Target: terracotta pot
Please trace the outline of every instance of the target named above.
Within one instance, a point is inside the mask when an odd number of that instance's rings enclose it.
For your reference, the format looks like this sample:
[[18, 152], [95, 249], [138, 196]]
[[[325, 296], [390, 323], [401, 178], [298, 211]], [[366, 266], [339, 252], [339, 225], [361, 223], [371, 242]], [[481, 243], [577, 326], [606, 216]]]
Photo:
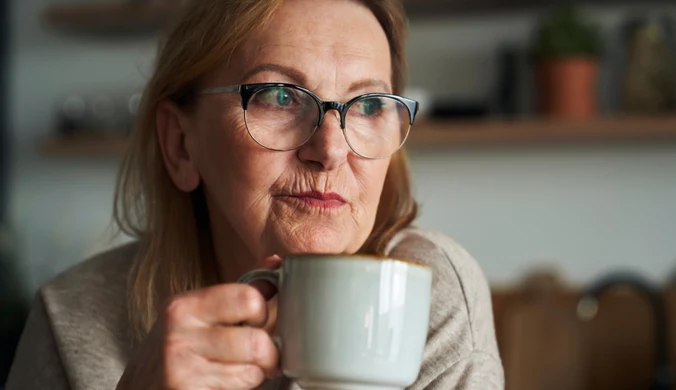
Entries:
[[599, 70], [599, 66], [596, 60], [588, 58], [562, 58], [542, 61], [538, 67], [538, 99], [541, 113], [550, 116], [569, 119], [583, 119], [595, 116], [598, 112], [597, 91]]

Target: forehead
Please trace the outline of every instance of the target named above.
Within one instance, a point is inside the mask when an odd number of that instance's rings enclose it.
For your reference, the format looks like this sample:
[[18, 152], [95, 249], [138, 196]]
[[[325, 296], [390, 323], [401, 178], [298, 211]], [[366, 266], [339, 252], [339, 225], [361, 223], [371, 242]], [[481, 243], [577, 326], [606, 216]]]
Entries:
[[264, 28], [249, 37], [235, 53], [232, 76], [241, 78], [251, 70], [262, 64], [273, 64], [293, 68], [304, 75], [309, 87], [330, 83], [337, 86], [364, 79], [378, 79], [384, 81], [387, 85], [391, 84], [391, 61], [389, 44], [386, 35], [376, 18], [369, 9], [355, 1], [347, 0], [286, 0]]

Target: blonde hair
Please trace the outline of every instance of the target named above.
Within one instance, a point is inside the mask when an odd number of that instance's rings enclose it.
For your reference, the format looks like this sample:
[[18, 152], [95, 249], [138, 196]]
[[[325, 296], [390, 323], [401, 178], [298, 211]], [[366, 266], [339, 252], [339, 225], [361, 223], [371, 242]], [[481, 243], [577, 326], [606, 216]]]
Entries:
[[[250, 32], [258, 30], [270, 20], [283, 0], [194, 0], [189, 2], [159, 47], [154, 73], [146, 86], [138, 113], [137, 123], [119, 173], [115, 197], [114, 221], [122, 232], [138, 239], [139, 249], [134, 260], [129, 282], [129, 314], [137, 337], [141, 338], [148, 332], [154, 321], [161, 301], [174, 295], [216, 283], [216, 268], [204, 195], [199, 187], [194, 193], [185, 193], [175, 187], [164, 167], [156, 133], [155, 115], [158, 104], [162, 101], [188, 95], [202, 77], [218, 68], [248, 36]], [[377, 213], [374, 228], [360, 251], [366, 253], [381, 254], [394, 234], [411, 223], [417, 215], [417, 206], [412, 196], [407, 158], [403, 149], [391, 158]], [[358, 0], [372, 11], [379, 21], [389, 40], [392, 62], [392, 81], [394, 93], [401, 93], [405, 69], [404, 46], [405, 14], [400, 0]]]

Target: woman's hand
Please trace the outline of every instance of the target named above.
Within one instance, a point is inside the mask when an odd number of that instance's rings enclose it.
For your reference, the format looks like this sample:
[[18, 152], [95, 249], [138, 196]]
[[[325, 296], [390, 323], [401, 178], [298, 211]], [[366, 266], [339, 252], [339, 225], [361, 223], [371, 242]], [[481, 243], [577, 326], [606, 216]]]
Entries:
[[[271, 338], [263, 328], [269, 320], [267, 304], [263, 294], [253, 286], [238, 284], [223, 284], [191, 292], [171, 299], [160, 314], [151, 332], [133, 355], [117, 387], [121, 390], [247, 389], [255, 389], [267, 378], [272, 378], [278, 374], [278, 352]], [[274, 268], [279, 265], [279, 258], [269, 258], [264, 261], [265, 268]]]

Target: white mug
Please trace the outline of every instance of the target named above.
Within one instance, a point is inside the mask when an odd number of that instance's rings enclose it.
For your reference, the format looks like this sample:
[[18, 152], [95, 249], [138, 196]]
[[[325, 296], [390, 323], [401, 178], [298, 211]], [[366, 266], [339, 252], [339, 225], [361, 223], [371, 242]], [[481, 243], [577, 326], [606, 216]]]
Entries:
[[258, 280], [267, 280], [277, 286], [279, 303], [277, 323], [282, 372], [305, 390], [401, 390], [412, 384], [418, 376], [425, 346], [429, 318], [432, 272], [428, 266], [416, 262], [364, 255], [298, 255], [285, 257], [280, 269], [251, 271], [240, 278], [240, 283], [251, 283]]

